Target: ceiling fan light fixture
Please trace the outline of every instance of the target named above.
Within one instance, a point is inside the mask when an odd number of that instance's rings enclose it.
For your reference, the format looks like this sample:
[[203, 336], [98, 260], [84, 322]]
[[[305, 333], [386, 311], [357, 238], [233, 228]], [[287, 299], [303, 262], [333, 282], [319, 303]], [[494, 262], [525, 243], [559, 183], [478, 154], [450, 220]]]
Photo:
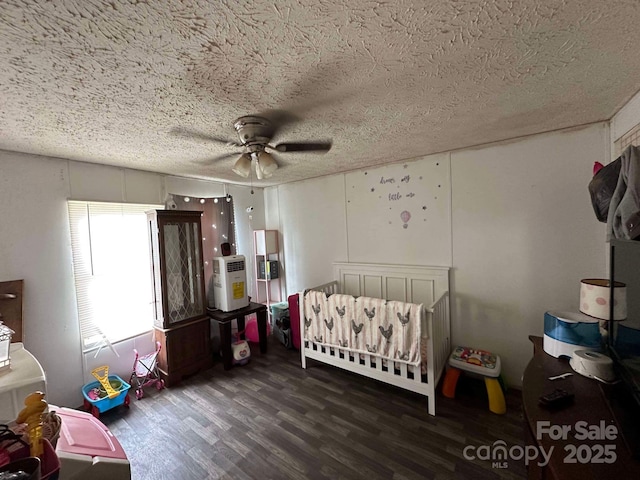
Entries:
[[275, 171], [278, 167], [277, 163], [269, 153], [263, 151], [258, 154], [259, 164], [259, 168], [261, 169], [264, 176], [266, 178], [270, 177]]
[[263, 172], [262, 167], [261, 169], [259, 158], [256, 158], [255, 168], [256, 174], [256, 178], [259, 180], [263, 180], [261, 179], [265, 178]]
[[248, 153], [243, 153], [238, 159], [232, 169], [233, 172], [242, 177], [246, 179], [249, 175], [251, 170], [251, 158]]
[[[235, 162], [231, 170], [240, 177], [253, 179], [252, 162], [255, 161], [255, 172], [258, 180], [271, 177], [279, 167], [276, 155], [268, 152], [278, 152], [294, 153], [298, 152], [307, 153], [313, 152], [322, 153], [329, 151], [331, 147], [331, 140], [311, 142], [291, 142], [281, 143], [275, 146], [270, 143], [280, 128], [300, 119], [295, 115], [282, 110], [270, 110], [261, 115], [251, 115], [239, 117], [233, 124], [240, 141], [230, 141], [224, 138], [179, 128], [172, 129], [172, 133], [184, 138], [191, 138], [202, 141], [211, 141], [228, 147], [232, 146], [244, 149], [244, 151]], [[241, 152], [229, 152], [208, 160], [210, 162], [217, 161], [234, 157]], [[225, 195], [227, 195], [226, 186], [225, 187]]]

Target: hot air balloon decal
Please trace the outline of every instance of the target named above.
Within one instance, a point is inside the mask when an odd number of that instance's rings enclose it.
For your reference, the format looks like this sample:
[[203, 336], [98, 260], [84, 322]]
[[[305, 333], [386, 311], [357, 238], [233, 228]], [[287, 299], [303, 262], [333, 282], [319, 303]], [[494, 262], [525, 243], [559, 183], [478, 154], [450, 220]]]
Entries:
[[408, 221], [410, 220], [411, 216], [410, 212], [409, 212], [405, 210], [401, 212], [400, 216], [403, 223], [403, 228], [405, 228], [405, 230], [408, 226]]

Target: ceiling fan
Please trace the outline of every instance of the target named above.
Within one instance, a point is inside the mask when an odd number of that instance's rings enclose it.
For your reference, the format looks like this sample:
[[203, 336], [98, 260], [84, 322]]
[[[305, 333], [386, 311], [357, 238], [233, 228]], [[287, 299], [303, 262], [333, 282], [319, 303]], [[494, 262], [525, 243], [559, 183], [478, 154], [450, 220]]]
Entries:
[[305, 152], [327, 153], [332, 145], [331, 141], [307, 142], [288, 142], [271, 145], [271, 141], [282, 126], [297, 120], [295, 116], [283, 111], [272, 111], [256, 115], [242, 116], [233, 123], [239, 138], [239, 142], [233, 141], [180, 128], [176, 128], [171, 131], [174, 135], [219, 143], [232, 147], [242, 148], [242, 151], [225, 154], [207, 161], [213, 162], [240, 154], [231, 171], [246, 179], [251, 174], [251, 162], [255, 161], [255, 170], [257, 179], [269, 178], [279, 166], [274, 153]]

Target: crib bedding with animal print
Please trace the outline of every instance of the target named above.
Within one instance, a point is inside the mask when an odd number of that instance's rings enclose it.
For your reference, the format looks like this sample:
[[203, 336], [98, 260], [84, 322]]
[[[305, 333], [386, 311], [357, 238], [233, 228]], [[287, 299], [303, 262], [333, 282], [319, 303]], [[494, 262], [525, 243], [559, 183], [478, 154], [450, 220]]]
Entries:
[[427, 340], [421, 327], [425, 321], [425, 310], [423, 304], [415, 304], [361, 296], [357, 297], [340, 294], [327, 295], [322, 292], [310, 290], [306, 292], [303, 299], [304, 325], [304, 339], [320, 345], [338, 347], [347, 349], [351, 352], [373, 355], [382, 359], [418, 366], [421, 362], [421, 341]]

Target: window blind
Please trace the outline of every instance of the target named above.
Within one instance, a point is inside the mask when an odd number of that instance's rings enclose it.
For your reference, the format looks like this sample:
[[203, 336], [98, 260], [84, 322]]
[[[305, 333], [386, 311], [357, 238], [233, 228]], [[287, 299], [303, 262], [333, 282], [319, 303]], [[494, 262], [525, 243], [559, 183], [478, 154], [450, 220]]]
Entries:
[[163, 205], [69, 201], [68, 206], [77, 304], [83, 351], [106, 342], [115, 342], [150, 330], [153, 324], [152, 293], [146, 211], [154, 209], [162, 209]]

